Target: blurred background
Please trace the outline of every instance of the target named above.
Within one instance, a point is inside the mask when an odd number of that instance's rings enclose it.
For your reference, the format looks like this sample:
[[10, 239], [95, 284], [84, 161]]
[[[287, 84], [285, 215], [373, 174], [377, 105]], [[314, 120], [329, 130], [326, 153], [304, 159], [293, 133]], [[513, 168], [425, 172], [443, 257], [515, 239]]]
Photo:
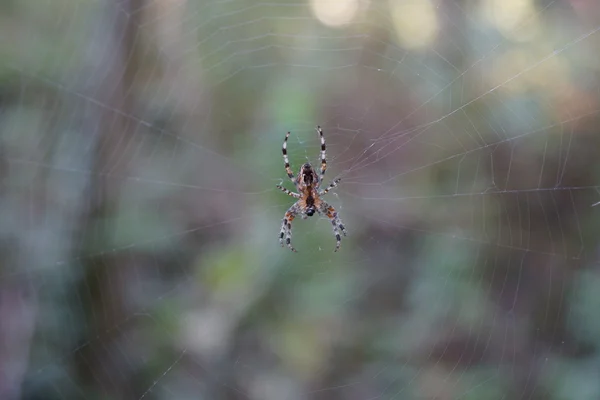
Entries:
[[[600, 399], [600, 264], [599, 259], [600, 183], [600, 3], [594, 0], [276, 0], [267, 3], [243, 0], [5, 0], [0, 3], [0, 399], [469, 399]], [[325, 183], [340, 176], [342, 183], [326, 196], [349, 229], [338, 253], [327, 218], [295, 219], [292, 242], [299, 253], [280, 247], [278, 240], [282, 217], [295, 200], [274, 188], [278, 184], [294, 189], [284, 170], [280, 149], [287, 130], [292, 132], [287, 146], [294, 173], [306, 161], [319, 165], [318, 124], [324, 128], [329, 166]]]

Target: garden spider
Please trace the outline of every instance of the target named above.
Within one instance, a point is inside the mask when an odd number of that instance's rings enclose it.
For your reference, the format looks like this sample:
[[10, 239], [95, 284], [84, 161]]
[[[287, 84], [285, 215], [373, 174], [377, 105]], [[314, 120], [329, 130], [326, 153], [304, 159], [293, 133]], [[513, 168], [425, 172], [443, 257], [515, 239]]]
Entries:
[[317, 131], [320, 135], [321, 147], [320, 155], [321, 159], [321, 167], [319, 176], [308, 162], [302, 165], [299, 171], [298, 177], [295, 177], [290, 168], [289, 160], [287, 154], [287, 141], [291, 132], [287, 132], [282, 148], [283, 157], [287, 174], [290, 179], [294, 184], [298, 192], [293, 192], [279, 185], [276, 187], [297, 200], [286, 212], [282, 223], [279, 240], [283, 248], [285, 236], [285, 243], [290, 250], [296, 252], [295, 248], [291, 245], [291, 223], [299, 213], [304, 220], [311, 216], [316, 212], [320, 215], [326, 215], [331, 221], [336, 239], [335, 253], [339, 249], [341, 240], [340, 231], [346, 236], [346, 231], [335, 209], [320, 197], [327, 193], [332, 189], [337, 186], [341, 179], [337, 178], [324, 190], [319, 189], [321, 183], [327, 167], [326, 158], [326, 147], [325, 142], [321, 128], [317, 125]]

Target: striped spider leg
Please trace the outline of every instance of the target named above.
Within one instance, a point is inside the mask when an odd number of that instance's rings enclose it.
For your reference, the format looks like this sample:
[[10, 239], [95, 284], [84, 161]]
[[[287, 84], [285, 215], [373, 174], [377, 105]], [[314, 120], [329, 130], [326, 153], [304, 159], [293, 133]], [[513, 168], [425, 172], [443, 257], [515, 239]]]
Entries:
[[301, 211], [298, 202], [293, 205], [287, 210], [283, 219], [281, 228], [280, 232], [280, 236], [279, 240], [282, 247], [284, 246], [284, 236], [285, 238], [285, 244], [291, 251], [296, 252], [298, 251], [291, 245], [291, 235], [292, 237], [291, 224], [297, 214]]
[[338, 186], [338, 184], [341, 180], [341, 178], [336, 178], [328, 187], [323, 190], [320, 190], [319, 193], [320, 197], [321, 196], [328, 193], [330, 190]]
[[332, 224], [334, 234], [336, 238], [336, 246], [334, 252], [338, 251], [340, 247], [341, 241], [340, 230], [345, 237], [347, 235], [346, 230], [341, 220], [338, 215], [337, 211], [330, 205], [326, 202], [322, 201], [318, 210], [319, 214], [323, 214], [328, 217]]
[[321, 161], [320, 180], [321, 182], [323, 178], [326, 171], [327, 166], [326, 155], [326, 145], [322, 130], [320, 126], [317, 126], [317, 133], [318, 131], [320, 137], [321, 149], [320, 153]]

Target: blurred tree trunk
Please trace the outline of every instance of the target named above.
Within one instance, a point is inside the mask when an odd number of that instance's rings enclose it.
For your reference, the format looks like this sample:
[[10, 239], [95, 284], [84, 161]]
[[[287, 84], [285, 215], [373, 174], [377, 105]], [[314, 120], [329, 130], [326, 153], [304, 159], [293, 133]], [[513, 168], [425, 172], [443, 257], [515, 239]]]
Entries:
[[[122, 282], [121, 265], [118, 252], [110, 246], [113, 225], [110, 221], [115, 215], [123, 180], [116, 178], [130, 175], [126, 171], [130, 144], [137, 122], [132, 118], [134, 98], [130, 92], [138, 65], [137, 38], [140, 23], [135, 12], [143, 7], [144, 0], [106, 0], [102, 6], [104, 12], [97, 21], [99, 25], [90, 40], [88, 93], [101, 105], [92, 107], [86, 130], [90, 132], [97, 131], [98, 139], [92, 152], [93, 162], [89, 194], [89, 208], [80, 223], [85, 245], [81, 248], [85, 274], [81, 289], [82, 297], [90, 299], [86, 311], [88, 333], [82, 342], [90, 343], [80, 350], [79, 366], [83, 387], [89, 388], [91, 393], [101, 394], [111, 399], [134, 398], [140, 395], [133, 393], [132, 372], [125, 369], [127, 356], [118, 347], [123, 331], [114, 328], [122, 324], [128, 314], [124, 297], [126, 282]], [[99, 341], [94, 339], [99, 335], [103, 335]]]
[[[142, 0], [105, 0], [90, 7], [101, 7], [105, 15], [91, 14], [90, 21], [97, 24], [87, 46], [87, 64], [78, 80], [71, 78], [65, 82], [44, 77], [43, 65], [1, 65], [15, 71], [15, 79], [3, 81], [0, 96], [6, 96], [2, 104], [39, 117], [43, 131], [29, 131], [31, 135], [41, 135], [12, 154], [1, 154], [0, 175], [0, 210], [3, 223], [0, 227], [0, 326], [0, 399], [5, 400], [33, 397], [50, 398], [55, 391], [68, 393], [70, 389], [48, 381], [47, 368], [62, 368], [62, 360], [69, 356], [86, 358], [87, 345], [82, 351], [74, 350], [71, 341], [80, 330], [79, 305], [69, 287], [72, 277], [80, 274], [79, 266], [72, 256], [83, 256], [87, 274], [81, 292], [109, 294], [105, 286], [116, 282], [110, 275], [110, 261], [103, 258], [84, 258], [90, 253], [84, 244], [82, 248], [81, 233], [92, 232], [85, 244], [100, 246], [107, 232], [97, 228], [97, 221], [110, 214], [110, 208], [119, 190], [115, 179], [106, 179], [104, 173], [113, 168], [112, 162], [123, 157], [126, 146], [117, 146], [118, 141], [128, 135], [126, 116], [131, 114], [131, 101], [124, 95], [136, 66], [132, 51], [137, 22], [124, 9], [138, 9]], [[120, 309], [120, 298], [91, 297], [87, 311], [89, 336], [79, 340], [89, 344], [105, 328], [114, 325]], [[118, 398], [123, 391], [109, 375], [98, 379], [101, 370], [114, 374], [98, 358], [83, 375], [84, 385], [101, 385], [110, 398]], [[34, 348], [36, 332], [45, 345], [42, 351]], [[14, 136], [20, 133], [20, 124], [27, 118], [20, 118], [13, 129]], [[104, 350], [97, 354], [121, 354]], [[15, 90], [16, 94], [7, 93], [7, 86]], [[29, 70], [42, 71], [39, 76]], [[111, 343], [102, 342], [104, 349]]]
[[7, 279], [0, 287], [0, 319], [2, 326], [0, 333], [0, 398], [7, 400], [20, 398], [20, 389], [27, 367], [31, 342], [34, 330], [37, 311], [37, 302], [34, 292], [27, 281], [16, 282], [12, 279]]

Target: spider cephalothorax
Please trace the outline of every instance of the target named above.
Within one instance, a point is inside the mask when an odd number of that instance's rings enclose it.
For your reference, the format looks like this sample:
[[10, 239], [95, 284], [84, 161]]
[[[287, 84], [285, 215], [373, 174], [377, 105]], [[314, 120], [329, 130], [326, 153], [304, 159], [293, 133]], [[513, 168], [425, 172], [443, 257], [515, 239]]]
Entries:
[[319, 183], [319, 179], [316, 173], [312, 167], [310, 163], [305, 163], [300, 170], [298, 181], [298, 185], [302, 187], [303, 186], [317, 185]]
[[321, 169], [318, 175], [309, 162], [301, 166], [297, 178], [291, 171], [287, 154], [287, 142], [290, 132], [286, 134], [282, 149], [287, 175], [294, 184], [298, 192], [292, 192], [285, 188], [279, 185], [277, 187], [289, 195], [297, 199], [297, 202], [289, 208], [284, 217], [280, 234], [280, 242], [283, 247], [285, 238], [285, 243], [292, 251], [296, 251], [291, 244], [291, 223], [299, 213], [304, 219], [317, 213], [326, 215], [332, 223], [334, 233], [336, 237], [336, 245], [335, 252], [339, 249], [341, 240], [340, 231], [346, 236], [346, 231], [334, 208], [319, 198], [338, 185], [340, 178], [336, 179], [324, 190], [319, 189], [321, 183], [327, 167], [326, 158], [326, 147], [325, 142], [321, 128], [317, 127], [321, 142]]

